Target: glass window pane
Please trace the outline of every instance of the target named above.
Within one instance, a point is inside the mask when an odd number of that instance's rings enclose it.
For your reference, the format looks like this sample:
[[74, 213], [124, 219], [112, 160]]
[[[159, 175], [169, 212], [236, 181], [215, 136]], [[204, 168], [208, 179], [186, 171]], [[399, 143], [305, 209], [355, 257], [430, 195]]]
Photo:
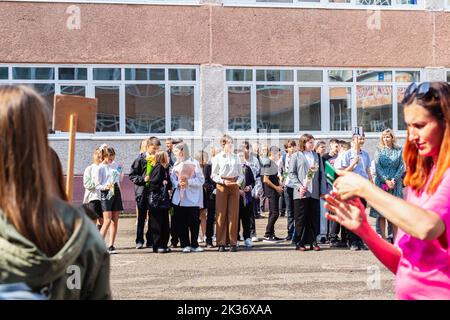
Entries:
[[406, 130], [406, 126], [404, 118], [403, 108], [403, 104], [401, 104], [401, 102], [404, 96], [405, 90], [406, 92], [406, 87], [398, 87], [397, 90], [397, 105], [398, 125], [398, 130]]
[[395, 74], [395, 81], [398, 82], [420, 82], [420, 71], [396, 71]]
[[[450, 82], [450, 72], [447, 72], [447, 82]], [[449, 0], [449, 1], [450, 1], [450, 0]]]
[[61, 86], [61, 94], [66, 95], [73, 95], [82, 96], [86, 96], [86, 91], [85, 86]]
[[392, 128], [392, 86], [357, 86], [357, 125], [363, 127], [365, 132], [380, 132], [388, 128]]
[[358, 82], [391, 82], [392, 80], [392, 72], [390, 71], [382, 71], [362, 70], [357, 70], [356, 73]]
[[251, 130], [251, 87], [228, 87], [228, 129], [231, 130], [242, 131], [246, 131]]
[[293, 0], [256, 0], [257, 4], [259, 2], [264, 2], [279, 3], [293, 3]]
[[53, 106], [54, 101], [55, 87], [55, 85], [53, 84], [22, 84], [22, 85], [31, 87], [32, 88], [38, 92], [44, 99], [46, 103], [49, 110], [49, 132], [54, 132], [51, 130], [52, 126]]
[[165, 133], [165, 87], [163, 84], [159, 85], [148, 85], [141, 84], [137, 85], [126, 85], [126, 133]]
[[125, 76], [126, 80], [164, 80], [165, 78], [165, 71], [164, 69], [160, 69], [138, 68], [127, 68], [125, 71]]
[[329, 70], [328, 73], [328, 77], [330, 82], [352, 82], [353, 80], [353, 74], [352, 70]]
[[304, 88], [299, 88], [299, 100], [300, 114], [299, 118], [300, 122], [300, 131], [305, 131], [309, 130], [316, 131], [321, 131], [321, 87], [309, 88]]
[[194, 131], [194, 86], [175, 86], [171, 88], [171, 130], [174, 131], [178, 130], [181, 131]]
[[356, 4], [363, 5], [375, 5], [386, 6], [390, 6], [391, 4], [391, 0], [356, 0]]
[[20, 67], [19, 67], [14, 67], [12, 73], [13, 71], [13, 79], [24, 80], [54, 80], [54, 68], [47, 68], [43, 67], [43, 68]]
[[87, 80], [87, 68], [59, 68], [59, 80]]
[[351, 3], [351, 0], [327, 0], [331, 3]]
[[293, 86], [261, 86], [257, 86], [257, 127], [258, 131], [277, 132], [294, 132], [294, 119]]
[[299, 70], [297, 76], [298, 81], [303, 82], [322, 82], [323, 80], [323, 74], [322, 70]]
[[259, 81], [293, 81], [293, 71], [291, 70], [256, 70], [256, 80]]
[[93, 71], [93, 80], [121, 80], [121, 69], [119, 68], [94, 68]]
[[226, 71], [226, 80], [229, 81], [252, 81], [253, 70], [249, 69], [229, 69], [227, 70]]
[[97, 105], [97, 125], [96, 132], [120, 132], [119, 107], [119, 86], [96, 86], [95, 89], [95, 96], [98, 100]]
[[0, 79], [3, 80], [7, 80], [8, 78], [8, 67], [0, 67]]
[[343, 87], [335, 87], [330, 89], [330, 131], [347, 131], [351, 130], [351, 88]]
[[196, 79], [196, 69], [169, 69], [169, 80], [178, 80], [191, 81], [195, 81]]

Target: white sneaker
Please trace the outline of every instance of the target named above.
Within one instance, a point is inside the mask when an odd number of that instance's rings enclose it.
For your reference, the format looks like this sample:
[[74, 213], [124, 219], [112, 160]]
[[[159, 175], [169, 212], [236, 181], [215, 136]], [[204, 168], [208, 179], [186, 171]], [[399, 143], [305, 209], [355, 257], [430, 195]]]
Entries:
[[244, 241], [245, 247], [248, 247], [249, 248], [253, 246], [252, 241], [253, 240], [249, 238]]
[[217, 236], [213, 235], [212, 240], [214, 242], [216, 242], [216, 237]]
[[191, 251], [194, 252], [202, 252], [205, 250], [199, 246], [200, 247], [195, 248], [191, 248]]
[[182, 252], [185, 253], [189, 253], [193, 250], [192, 249], [190, 246], [186, 246], [188, 247], [183, 248]]
[[199, 236], [198, 239], [198, 243], [203, 243], [204, 241], [204, 239], [203, 238]]
[[239, 241], [236, 242], [236, 247], [239, 247]]
[[253, 242], [260, 242], [260, 239], [257, 237], [252, 237], [251, 240]]

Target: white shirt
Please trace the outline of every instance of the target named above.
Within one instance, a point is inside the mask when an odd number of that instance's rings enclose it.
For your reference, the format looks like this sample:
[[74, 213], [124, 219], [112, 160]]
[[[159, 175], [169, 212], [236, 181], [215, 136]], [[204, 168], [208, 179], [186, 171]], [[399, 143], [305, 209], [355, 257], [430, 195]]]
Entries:
[[312, 167], [314, 165], [315, 159], [313, 154], [312, 151], [306, 152], [308, 151], [305, 151], [303, 152], [305, 156], [308, 161], [309, 167]]
[[117, 183], [120, 188], [120, 183], [124, 177], [123, 167], [114, 161], [110, 164], [105, 164], [103, 163], [99, 165], [98, 173], [95, 179], [96, 186], [96, 190], [104, 191], [105, 190], [110, 190], [106, 187], [110, 184], [114, 184]]
[[184, 195], [182, 197], [180, 193], [179, 182], [176, 172], [183, 166], [183, 162], [180, 162], [174, 165], [171, 176], [171, 180], [174, 191], [172, 199], [172, 203], [178, 206], [187, 207], [196, 207], [203, 208], [203, 186], [205, 179], [202, 170], [198, 161], [190, 158], [185, 160], [194, 163], [195, 167], [194, 176], [187, 180], [187, 187], [184, 191]]
[[99, 190], [96, 190], [95, 186], [96, 188], [95, 177], [99, 175], [98, 174], [99, 165], [93, 164], [92, 164], [85, 169], [83, 177], [83, 184], [85, 189], [84, 200], [83, 198], [83, 203], [88, 203], [95, 200], [100, 200], [100, 195]]
[[214, 157], [214, 161], [212, 163], [212, 178], [215, 182], [220, 184], [224, 184], [224, 178], [237, 178], [237, 182], [240, 186], [244, 178], [242, 168], [238, 156], [234, 154], [228, 154], [222, 151]]
[[[287, 173], [289, 172], [289, 168], [290, 160], [292, 156], [287, 153], [286, 152], [284, 167], [284, 172]], [[289, 175], [287, 175], [285, 180], [284, 182], [285, 186], [292, 188], [294, 188], [294, 184], [290, 182]]]

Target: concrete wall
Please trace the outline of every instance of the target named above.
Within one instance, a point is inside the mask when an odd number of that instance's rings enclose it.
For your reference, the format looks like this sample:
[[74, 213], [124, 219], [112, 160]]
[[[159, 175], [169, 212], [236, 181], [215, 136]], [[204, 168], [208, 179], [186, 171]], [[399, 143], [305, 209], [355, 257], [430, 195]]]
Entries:
[[208, 5], [190, 6], [79, 4], [81, 23], [79, 31], [67, 29], [67, 3], [46, 3], [0, 2], [0, 22], [2, 33], [0, 40], [0, 62], [71, 63], [121, 63], [196, 64], [298, 66], [368, 66], [405, 67], [450, 66], [448, 31], [450, 13], [434, 11], [399, 11], [381, 10], [376, 18], [374, 12], [366, 10], [336, 10], [293, 8], [258, 8], [224, 7], [213, 3]]

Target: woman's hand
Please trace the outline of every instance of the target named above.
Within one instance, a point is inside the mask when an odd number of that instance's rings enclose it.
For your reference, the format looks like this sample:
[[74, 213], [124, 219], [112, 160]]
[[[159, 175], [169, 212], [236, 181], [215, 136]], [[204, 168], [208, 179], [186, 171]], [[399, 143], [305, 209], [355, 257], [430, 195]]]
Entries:
[[342, 200], [346, 200], [355, 197], [360, 197], [364, 198], [365, 193], [367, 186], [370, 186], [370, 181], [355, 173], [341, 170], [337, 170], [338, 177], [333, 185], [339, 195]]
[[331, 191], [331, 194], [323, 197], [327, 202], [325, 205], [325, 208], [330, 211], [326, 213], [326, 218], [329, 220], [334, 221], [340, 224], [349, 230], [358, 235], [368, 224], [367, 218], [364, 206], [359, 198], [353, 198], [349, 200], [345, 201], [341, 199], [337, 193]]
[[298, 191], [300, 195], [300, 197], [304, 197], [304, 196], [308, 190], [307, 187], [301, 186], [298, 188]]

